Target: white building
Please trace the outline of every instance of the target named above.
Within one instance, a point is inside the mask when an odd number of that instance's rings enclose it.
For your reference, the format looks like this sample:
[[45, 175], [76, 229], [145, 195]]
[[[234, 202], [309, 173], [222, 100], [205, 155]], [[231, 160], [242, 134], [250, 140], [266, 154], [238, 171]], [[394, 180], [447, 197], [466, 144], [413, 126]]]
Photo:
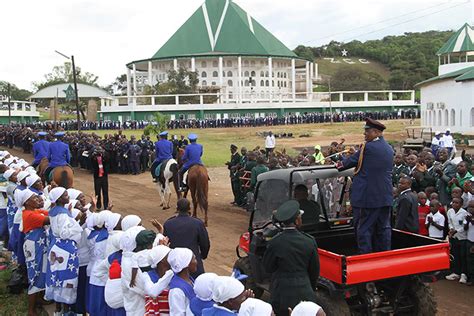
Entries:
[[437, 53], [439, 60], [438, 76], [429, 79], [422, 82], [417, 85], [421, 91], [421, 117], [422, 125], [434, 127], [432, 129], [443, 131], [449, 128], [454, 132], [464, 133], [469, 132], [474, 132], [474, 28], [466, 23], [462, 28], [457, 31], [440, 49]]

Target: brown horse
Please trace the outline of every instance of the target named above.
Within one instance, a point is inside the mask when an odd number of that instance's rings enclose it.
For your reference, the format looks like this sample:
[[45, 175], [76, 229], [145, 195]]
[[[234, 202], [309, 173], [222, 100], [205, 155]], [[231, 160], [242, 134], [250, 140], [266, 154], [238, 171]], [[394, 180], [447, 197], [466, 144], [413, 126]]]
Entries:
[[[191, 194], [193, 205], [193, 217], [197, 217], [197, 211], [198, 205], [204, 212], [204, 222], [206, 227], [208, 224], [208, 183], [209, 179], [207, 170], [204, 166], [198, 165], [193, 165], [189, 170], [187, 178], [187, 185]], [[187, 191], [184, 196], [186, 198]]]
[[[70, 166], [66, 165], [67, 166], [61, 166], [55, 167], [52, 171], [52, 175], [51, 180], [54, 181], [58, 185], [67, 189], [72, 188], [73, 186], [73, 171]], [[44, 174], [47, 168], [49, 163], [47, 158], [43, 158], [38, 166], [38, 174], [41, 178], [44, 184], [46, 181], [47, 175]]]

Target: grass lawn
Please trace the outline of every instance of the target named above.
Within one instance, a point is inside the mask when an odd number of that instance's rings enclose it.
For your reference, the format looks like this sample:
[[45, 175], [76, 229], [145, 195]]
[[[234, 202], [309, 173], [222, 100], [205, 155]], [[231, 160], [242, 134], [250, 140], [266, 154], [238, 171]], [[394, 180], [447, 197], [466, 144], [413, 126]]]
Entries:
[[341, 56], [335, 59], [341, 63], [333, 63], [329, 60], [325, 60], [324, 58], [319, 58], [315, 61], [318, 65], [320, 74], [332, 76], [340, 69], [356, 69], [360, 70], [364, 72], [373, 72], [378, 74], [387, 81], [389, 79], [390, 73], [389, 69], [382, 64], [373, 60], [369, 60], [370, 63], [366, 64], [363, 64], [358, 61], [358, 57], [349, 57], [355, 64], [348, 64], [343, 61]]
[[[251, 150], [257, 146], [264, 147], [264, 137], [257, 134], [270, 129], [273, 133], [293, 133], [294, 138], [288, 139], [277, 139], [277, 150], [282, 150], [284, 147], [289, 155], [294, 155], [302, 147], [312, 147], [317, 144], [324, 146], [328, 145], [333, 141], [338, 141], [342, 138], [345, 138], [348, 144], [359, 144], [363, 141], [362, 132], [363, 122], [350, 122], [348, 123], [320, 124], [309, 124], [271, 127], [198, 129], [175, 130], [171, 130], [169, 134], [183, 135], [187, 136], [190, 133], [195, 133], [199, 136], [198, 140], [204, 147], [204, 153], [203, 160], [206, 166], [211, 167], [222, 167], [230, 158], [230, 153], [229, 148], [230, 144], [234, 144], [240, 147], [244, 146]], [[394, 141], [400, 140], [405, 138], [406, 133], [404, 129], [409, 124], [408, 120], [385, 121], [387, 128], [387, 139]], [[129, 138], [133, 134], [138, 138], [142, 135], [142, 130], [126, 130], [122, 132]], [[94, 133], [102, 136], [105, 134], [115, 133], [115, 131], [94, 131]], [[303, 134], [309, 134], [308, 138], [299, 138]], [[156, 136], [152, 135], [152, 140], [156, 141]]]
[[28, 304], [26, 292], [25, 290], [23, 294], [15, 295], [9, 294], [7, 287], [11, 274], [11, 269], [0, 271], [0, 315], [26, 315], [28, 310]]

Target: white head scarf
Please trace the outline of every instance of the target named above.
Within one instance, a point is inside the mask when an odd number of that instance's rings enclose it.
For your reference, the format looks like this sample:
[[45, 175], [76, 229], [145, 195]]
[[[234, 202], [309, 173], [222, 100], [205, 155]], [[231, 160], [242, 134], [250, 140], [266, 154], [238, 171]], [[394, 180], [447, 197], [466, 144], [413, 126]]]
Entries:
[[156, 267], [168, 254], [171, 250], [169, 247], [163, 245], [159, 245], [157, 246], [156, 246], [151, 249], [149, 254], [150, 258], [150, 264], [152, 268], [156, 268]]
[[3, 176], [6, 180], [10, 180], [9, 179], [15, 172], [15, 170], [13, 169], [9, 169], [5, 171], [3, 175]]
[[294, 316], [315, 316], [322, 308], [318, 305], [312, 302], [303, 301], [296, 305], [291, 315]]
[[141, 218], [136, 215], [126, 215], [122, 220], [122, 227], [123, 231], [125, 231], [132, 227], [136, 226], [141, 222]]
[[129, 229], [122, 234], [120, 241], [120, 249], [121, 249], [125, 252], [133, 252], [133, 251], [136, 247], [136, 237], [140, 231], [144, 230], [146, 229], [142, 226], [136, 226]]
[[29, 166], [25, 168], [25, 171], [29, 173], [31, 175], [36, 174], [36, 170], [33, 168], [35, 167]]
[[107, 255], [109, 255], [115, 252], [120, 250], [120, 241], [124, 232], [120, 231], [117, 231], [110, 235], [109, 236], [107, 243]]
[[268, 316], [272, 315], [272, 307], [270, 304], [258, 299], [252, 298], [247, 298], [241, 305], [240, 310], [239, 308], [238, 316]]
[[53, 188], [49, 193], [49, 197], [52, 203], [56, 203], [56, 202], [66, 191], [66, 189], [62, 187], [55, 187], [57, 188]]
[[245, 289], [244, 285], [241, 282], [234, 278], [229, 276], [218, 276], [213, 282], [212, 290], [213, 296], [213, 300], [218, 303], [223, 303], [240, 295]]
[[27, 173], [29, 172], [24, 171], [20, 171], [17, 176], [18, 183], [19, 183], [31, 174]]
[[140, 268], [147, 267], [149, 267], [151, 263], [150, 252], [150, 250], [149, 249], [145, 249], [138, 252], [133, 255], [133, 259], [136, 263], [136, 266]]
[[18, 191], [18, 194], [15, 195], [15, 200], [18, 207], [23, 207], [25, 202], [35, 194], [34, 192], [28, 189], [26, 189], [22, 191]]
[[196, 295], [200, 300], [205, 301], [211, 301], [212, 299], [212, 293], [213, 295], [212, 289], [214, 280], [218, 277], [218, 275], [214, 273], [203, 273], [197, 277], [194, 283], [194, 291]]
[[29, 188], [33, 185], [39, 180], [41, 180], [41, 179], [38, 175], [34, 174], [31, 174], [28, 178], [27, 176], [26, 183], [28, 188]]
[[[114, 213], [110, 212], [105, 220], [105, 226], [109, 232], [115, 229], [121, 217], [121, 215], [117, 213]], [[104, 212], [106, 211], [101, 211]]]
[[92, 229], [97, 226], [97, 227], [101, 228], [104, 226], [106, 218], [107, 218], [109, 214], [105, 212], [112, 212], [108, 211], [102, 211], [100, 212], [92, 213], [87, 216], [86, 222], [87, 228]]
[[168, 255], [168, 262], [170, 265], [173, 272], [178, 273], [182, 271], [184, 269], [188, 267], [194, 255], [192, 251], [190, 249], [186, 248], [174, 248], [176, 249], [172, 249]]
[[72, 199], [77, 200], [79, 196], [82, 192], [76, 189], [72, 188], [68, 189], [67, 188], [68, 194], [71, 200]]
[[73, 209], [74, 208], [75, 208], [77, 204], [78, 201], [74, 199], [70, 200], [72, 199], [70, 199], [68, 204], [65, 205], [66, 209], [67, 207], [68, 209], [71, 204]]
[[6, 165], [9, 166], [14, 162], [14, 158], [10, 158], [12, 157], [9, 158], [4, 161], [5, 166]]

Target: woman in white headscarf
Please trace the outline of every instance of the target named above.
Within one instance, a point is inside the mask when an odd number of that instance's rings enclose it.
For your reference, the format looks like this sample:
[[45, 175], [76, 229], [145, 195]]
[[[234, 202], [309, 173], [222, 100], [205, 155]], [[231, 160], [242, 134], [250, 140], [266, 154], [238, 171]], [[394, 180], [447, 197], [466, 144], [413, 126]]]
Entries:
[[169, 286], [170, 287], [169, 296], [170, 315], [183, 316], [192, 316], [193, 314], [190, 308], [190, 302], [195, 296], [194, 287], [194, 281], [190, 274], [197, 271], [197, 261], [195, 256], [191, 250], [186, 248], [174, 248], [168, 255], [168, 261], [174, 274]]
[[291, 313], [291, 316], [326, 316], [326, 315], [322, 308], [314, 302], [303, 301], [294, 307], [294, 308]]
[[39, 195], [43, 200], [44, 204], [43, 209], [48, 210], [50, 209], [51, 205], [51, 200], [50, 202], [49, 197], [44, 191], [44, 187], [40, 177], [39, 176], [35, 174], [31, 174], [30, 176], [26, 178], [26, 183], [28, 188], [32, 191]]
[[261, 300], [253, 298], [247, 298], [241, 305], [241, 306], [238, 313], [239, 316], [270, 316], [274, 315], [271, 304], [265, 302]]
[[213, 300], [217, 303], [212, 307], [204, 310], [202, 314], [204, 316], [218, 316], [237, 315], [237, 312], [240, 308], [242, 303], [248, 298], [253, 296], [253, 294], [250, 290], [246, 290], [242, 283], [233, 277], [225, 276], [218, 276], [212, 283]]
[[213, 292], [212, 291], [213, 281], [217, 278], [217, 274], [213, 273], [204, 273], [197, 277], [194, 283], [194, 291], [196, 295], [190, 302], [190, 308], [195, 316], [201, 316], [204, 309], [212, 307], [214, 305], [214, 301], [212, 299]]
[[122, 229], [123, 231], [127, 231], [129, 228], [137, 226], [141, 226], [142, 221], [140, 217], [136, 215], [128, 215], [124, 217], [121, 222]]
[[61, 313], [61, 304], [65, 304], [63, 311], [68, 312], [72, 304], [76, 303], [79, 266], [79, 262], [77, 254], [77, 244], [81, 237], [82, 229], [79, 223], [72, 216], [71, 212], [64, 207], [69, 201], [69, 198], [65, 188], [60, 187], [56, 187], [49, 192], [50, 201], [56, 205], [49, 211], [51, 233], [50, 238], [51, 243], [48, 254], [48, 264], [46, 278], [46, 292], [45, 297], [49, 300], [53, 300], [57, 303], [56, 308], [56, 313]]

